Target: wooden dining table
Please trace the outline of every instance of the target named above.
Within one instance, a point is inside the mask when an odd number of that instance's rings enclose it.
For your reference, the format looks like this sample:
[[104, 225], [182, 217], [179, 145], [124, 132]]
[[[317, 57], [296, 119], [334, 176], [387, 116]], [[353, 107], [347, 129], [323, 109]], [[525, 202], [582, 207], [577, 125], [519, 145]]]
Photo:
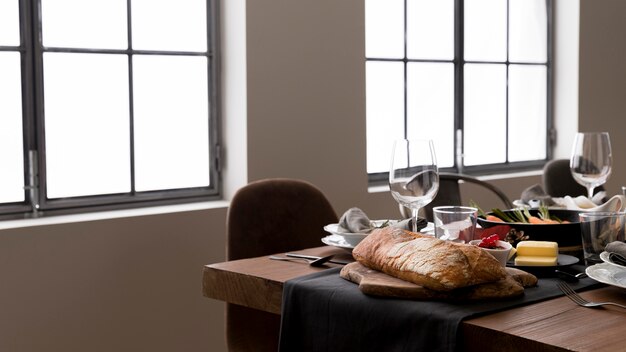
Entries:
[[[464, 320], [461, 325], [463, 350], [471, 352], [478, 351], [626, 351], [626, 310], [617, 307], [597, 308], [587, 308], [579, 306], [564, 296], [559, 297], [474, 318]], [[202, 290], [205, 297], [219, 300], [277, 314], [281, 313], [283, 285], [286, 281], [341, 265], [330, 263], [320, 268], [312, 267], [301, 261], [282, 261], [270, 260], [268, 256], [204, 265]], [[592, 301], [610, 301], [626, 304], [626, 289], [612, 286], [604, 286], [582, 292], [582, 297]], [[342, 248], [323, 246], [293, 252], [309, 255], [322, 256], [333, 254], [337, 261], [351, 260], [351, 254]]]

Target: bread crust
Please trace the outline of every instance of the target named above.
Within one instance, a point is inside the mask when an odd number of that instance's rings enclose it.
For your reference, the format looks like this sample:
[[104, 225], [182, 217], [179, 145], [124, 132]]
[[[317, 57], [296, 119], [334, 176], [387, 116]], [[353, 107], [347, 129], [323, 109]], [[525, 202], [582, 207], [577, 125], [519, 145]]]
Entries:
[[505, 270], [494, 257], [483, 251], [479, 247], [440, 240], [436, 238], [392, 227], [387, 227], [380, 229], [376, 229], [354, 248], [353, 257], [363, 265], [390, 275], [436, 291], [448, 291], [463, 287], [498, 281], [506, 278], [507, 274]]

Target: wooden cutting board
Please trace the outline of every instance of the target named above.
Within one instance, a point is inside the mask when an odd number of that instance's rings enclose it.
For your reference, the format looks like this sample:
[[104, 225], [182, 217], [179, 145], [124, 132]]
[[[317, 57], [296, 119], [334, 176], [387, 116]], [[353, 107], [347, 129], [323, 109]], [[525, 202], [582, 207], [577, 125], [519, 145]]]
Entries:
[[506, 268], [509, 275], [506, 279], [496, 282], [463, 288], [448, 292], [440, 292], [431, 290], [416, 284], [399, 279], [378, 271], [368, 268], [357, 262], [346, 265], [341, 272], [341, 277], [359, 285], [359, 289], [365, 294], [377, 296], [429, 300], [438, 299], [467, 300], [492, 299], [514, 297], [523, 294], [524, 286], [534, 286], [537, 282], [537, 278], [531, 274], [514, 268]]

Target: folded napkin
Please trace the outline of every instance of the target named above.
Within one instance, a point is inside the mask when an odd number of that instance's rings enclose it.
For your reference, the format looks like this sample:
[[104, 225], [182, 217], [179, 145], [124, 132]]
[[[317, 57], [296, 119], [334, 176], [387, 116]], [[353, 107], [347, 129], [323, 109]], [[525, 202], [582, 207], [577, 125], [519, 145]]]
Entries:
[[[337, 227], [338, 231], [348, 233], [361, 233], [366, 234], [378, 227], [374, 226], [368, 216], [360, 208], [354, 207], [346, 211], [341, 217]], [[401, 228], [408, 230], [412, 230], [412, 223], [413, 219], [404, 219], [389, 226]], [[426, 227], [427, 223], [426, 219], [418, 218], [418, 230]]]
[[604, 250], [609, 253], [609, 259], [616, 264], [623, 265], [621, 266], [626, 266], [626, 243], [619, 241], [615, 241], [607, 244]]
[[590, 199], [585, 196], [580, 196], [574, 197], [570, 196], [560, 197], [552, 197], [546, 193], [538, 183], [525, 189], [522, 193], [520, 199], [523, 203], [532, 207], [538, 207], [542, 205], [553, 207], [558, 207], [570, 210], [587, 211], [620, 211], [626, 209], [626, 198], [621, 195], [616, 195], [604, 202], [606, 195], [605, 191], [598, 192]]
[[624, 210], [624, 207], [626, 198], [621, 195], [615, 195], [605, 202], [602, 201], [607, 193], [603, 191], [594, 195], [594, 196], [591, 200], [587, 197], [583, 196], [574, 197], [566, 196], [558, 200], [557, 203], [570, 210], [577, 210], [589, 212], [609, 211], [611, 212]]

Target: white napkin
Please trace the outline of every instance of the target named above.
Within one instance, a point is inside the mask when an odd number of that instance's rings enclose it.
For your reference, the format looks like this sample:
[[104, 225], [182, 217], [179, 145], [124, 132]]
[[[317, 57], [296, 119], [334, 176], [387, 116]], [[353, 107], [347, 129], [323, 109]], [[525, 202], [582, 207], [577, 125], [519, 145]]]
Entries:
[[[337, 227], [340, 232], [349, 233], [360, 233], [367, 234], [376, 228], [366, 214], [360, 208], [354, 207], [347, 210], [341, 217]], [[390, 226], [401, 228], [408, 230], [412, 230], [412, 223], [413, 219], [404, 219]], [[418, 230], [423, 228], [427, 225], [427, 221], [422, 218], [418, 218]]]
[[602, 199], [605, 195], [604, 192], [598, 192], [591, 200], [587, 197], [583, 196], [574, 197], [568, 196], [561, 198], [553, 198], [558, 205], [570, 210], [591, 211], [621, 211], [625, 209], [626, 205], [626, 198], [622, 195], [616, 195], [614, 196], [604, 203], [600, 204], [596, 203], [597, 201]]

